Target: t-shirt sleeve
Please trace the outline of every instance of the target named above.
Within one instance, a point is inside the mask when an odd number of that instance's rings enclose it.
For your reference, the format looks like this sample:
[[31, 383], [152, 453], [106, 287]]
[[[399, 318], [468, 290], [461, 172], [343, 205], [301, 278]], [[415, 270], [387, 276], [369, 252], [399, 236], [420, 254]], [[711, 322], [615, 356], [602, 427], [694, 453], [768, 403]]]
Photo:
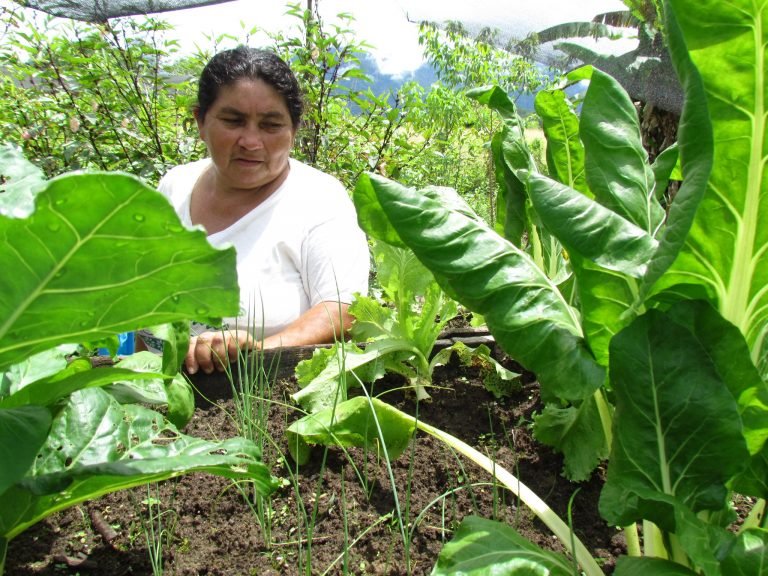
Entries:
[[366, 236], [358, 225], [354, 205], [342, 185], [336, 181], [331, 197], [332, 201], [325, 205], [323, 212], [324, 216], [309, 228], [302, 247], [302, 258], [305, 268], [303, 272], [304, 284], [312, 306], [324, 301], [352, 302], [356, 292], [367, 296], [370, 267], [370, 254]]

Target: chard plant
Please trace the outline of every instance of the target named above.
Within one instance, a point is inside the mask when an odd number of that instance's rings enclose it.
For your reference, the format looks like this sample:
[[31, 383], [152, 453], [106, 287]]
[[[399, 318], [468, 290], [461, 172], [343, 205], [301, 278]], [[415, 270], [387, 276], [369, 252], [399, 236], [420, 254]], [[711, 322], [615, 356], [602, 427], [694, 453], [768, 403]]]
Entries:
[[[600, 500], [600, 512], [611, 524], [626, 527], [629, 555], [619, 561], [615, 574], [762, 574], [768, 558], [768, 532], [763, 522], [768, 424], [768, 390], [765, 383], [767, 235], [758, 225], [768, 205], [764, 143], [766, 139], [765, 22], [768, 6], [743, 0], [727, 4], [669, 0], [666, 9], [669, 50], [686, 95], [678, 146], [649, 165], [641, 143], [636, 112], [625, 92], [613, 79], [595, 69], [578, 117], [561, 94], [546, 91], [536, 102], [548, 140], [550, 171], [557, 179], [537, 174], [528, 162], [513, 105], [501, 90], [481, 89], [474, 96], [501, 112], [506, 122], [495, 153], [506, 211], [503, 231], [517, 230], [518, 237], [505, 237], [479, 219], [450, 190], [430, 188], [418, 191], [374, 175], [362, 177], [355, 191], [356, 206], [378, 223], [377, 238], [412, 249], [445, 291], [471, 310], [482, 314], [500, 346], [537, 374], [546, 408], [536, 421], [536, 436], [564, 452], [566, 473], [573, 479], [585, 478], [600, 460], [608, 458], [607, 482]], [[505, 528], [470, 518], [441, 556], [434, 574], [476, 574], [525, 568], [553, 574], [573, 574], [571, 564], [552, 565]], [[535, 237], [524, 233], [532, 223], [565, 248], [574, 279], [574, 291], [560, 289], [536, 258]], [[683, 183], [666, 214], [661, 200], [679, 151]], [[735, 497], [754, 506], [746, 521], [736, 524], [731, 501]], [[585, 574], [599, 574], [593, 563], [576, 558]], [[644, 524], [642, 547], [635, 526]]]
[[[7, 272], [0, 277], [0, 457], [0, 569], [2, 575], [8, 542], [26, 529], [55, 512], [113, 491], [171, 478], [190, 472], [204, 471], [235, 479], [248, 478], [266, 496], [275, 483], [254, 444], [239, 437], [215, 443], [184, 435], [178, 430], [190, 418], [193, 405], [188, 385], [175, 377], [188, 336], [188, 319], [195, 318], [215, 322], [238, 311], [234, 250], [211, 249], [202, 231], [187, 232], [164, 197], [131, 175], [114, 173], [69, 173], [46, 182], [40, 172], [11, 147], [0, 148], [0, 169], [4, 190], [0, 197], [0, 231], [5, 247], [0, 256], [0, 263]], [[153, 325], [164, 325], [165, 357], [149, 362], [140, 359], [94, 370], [87, 359], [67, 361], [75, 345], [86, 342], [100, 344], [119, 333]], [[132, 402], [138, 400], [169, 405], [168, 417]]]

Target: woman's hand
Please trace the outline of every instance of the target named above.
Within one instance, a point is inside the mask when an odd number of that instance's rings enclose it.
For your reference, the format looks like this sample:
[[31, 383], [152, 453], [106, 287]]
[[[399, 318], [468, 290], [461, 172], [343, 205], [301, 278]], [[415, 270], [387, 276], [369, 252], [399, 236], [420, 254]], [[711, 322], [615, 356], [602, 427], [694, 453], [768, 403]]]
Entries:
[[223, 371], [229, 361], [235, 361], [240, 350], [260, 349], [265, 350], [283, 347], [312, 345], [328, 343], [343, 339], [355, 319], [348, 313], [349, 304], [330, 301], [319, 303], [304, 313], [295, 321], [280, 332], [259, 341], [248, 330], [206, 332], [191, 338], [189, 350], [185, 358], [185, 366], [188, 374], [195, 374], [200, 370], [210, 375], [214, 370]]
[[247, 350], [255, 347], [254, 337], [246, 330], [231, 331], [205, 332], [190, 339], [189, 349], [184, 361], [186, 369], [189, 374], [194, 374], [201, 370], [207, 374], [212, 374], [214, 370], [223, 371], [230, 361], [236, 361], [240, 350]]

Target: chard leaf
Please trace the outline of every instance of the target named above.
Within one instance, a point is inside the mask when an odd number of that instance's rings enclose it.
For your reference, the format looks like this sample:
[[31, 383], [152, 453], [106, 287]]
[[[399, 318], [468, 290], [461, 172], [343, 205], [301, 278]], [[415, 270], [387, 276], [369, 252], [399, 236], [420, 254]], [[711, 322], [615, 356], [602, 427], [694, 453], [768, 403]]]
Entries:
[[643, 147], [637, 111], [626, 92], [616, 80], [598, 69], [594, 69], [581, 111], [580, 133], [586, 153], [585, 160], [586, 179], [590, 190], [598, 202], [620, 217], [642, 230], [646, 236], [654, 237], [664, 218], [664, 211], [656, 200], [653, 172], [648, 163], [647, 153]]
[[[600, 512], [613, 525], [624, 526], [641, 519], [649, 519], [667, 531], [674, 532], [675, 523], [673, 511], [675, 505], [684, 505], [696, 513], [703, 510], [719, 511], [725, 507], [728, 492], [726, 484], [743, 470], [749, 458], [737, 404], [721, 375], [722, 371], [700, 343], [696, 328], [672, 315], [650, 310], [614, 337], [610, 349], [610, 379], [616, 398], [612, 445], [606, 483], [600, 498]], [[697, 314], [717, 314], [709, 308], [697, 308]], [[665, 499], [670, 505], [664, 506], [658, 503]]]
[[439, 555], [437, 563], [432, 572], [432, 576], [483, 576], [487, 575], [552, 576], [571, 576], [574, 572], [574, 567], [565, 557], [542, 549], [523, 537], [512, 528], [503, 523], [469, 515], [461, 523], [452, 540], [445, 545]]
[[94, 340], [142, 327], [189, 318], [214, 323], [222, 316], [237, 314], [238, 304], [234, 249], [216, 250], [210, 247], [203, 231], [188, 232], [181, 225], [173, 209], [163, 196], [129, 175], [101, 173], [65, 175], [52, 180], [36, 198], [36, 210], [26, 219], [0, 218], [0, 237], [7, 248], [0, 253], [0, 268], [15, 271], [0, 277], [0, 370], [20, 359], [60, 344]]
[[9, 409], [0, 409], [0, 437], [3, 441], [0, 445], [0, 461], [4, 462], [0, 470], [0, 500], [5, 491], [11, 486], [22, 479], [32, 465], [39, 450], [45, 442], [52, 419], [49, 411], [43, 407], [35, 406], [24, 406], [19, 408]]
[[[517, 115], [515, 105], [506, 93], [497, 86], [487, 88], [479, 88], [468, 92], [469, 96], [488, 106], [499, 113], [504, 123], [501, 133], [495, 135], [491, 144], [497, 178], [500, 186], [501, 199], [497, 204], [497, 211], [495, 229], [518, 248], [525, 249], [531, 256], [536, 264], [555, 285], [559, 284], [570, 275], [562, 255], [562, 247], [556, 238], [541, 228], [537, 215], [531, 210], [525, 183], [528, 173], [538, 171], [524, 136], [524, 130], [521, 118]], [[446, 195], [440, 200], [444, 201], [453, 195]]]
[[537, 93], [535, 100], [535, 107], [537, 114], [541, 117], [547, 142], [547, 160], [550, 176], [563, 184], [581, 192], [589, 197], [593, 197], [587, 186], [584, 163], [584, 147], [579, 136], [579, 120], [572, 106], [563, 90], [542, 90]]
[[[357, 183], [354, 197], [377, 198], [381, 211], [421, 262], [431, 271], [442, 288], [452, 297], [474, 312], [482, 314], [500, 346], [511, 356], [536, 373], [540, 382], [550, 395], [572, 400], [586, 398], [603, 383], [604, 372], [591, 355], [584, 342], [578, 316], [543, 272], [533, 262], [529, 256], [501, 237], [478, 219], [449, 208], [459, 203], [455, 192], [444, 189], [427, 195], [375, 175], [363, 175]], [[568, 374], [570, 378], [562, 379], [562, 374]]]
[[537, 440], [556, 449], [564, 454], [564, 475], [571, 481], [578, 482], [587, 480], [600, 461], [608, 457], [608, 448], [599, 413], [594, 396], [585, 399], [578, 407], [559, 408], [549, 403], [535, 419], [534, 433]]
[[740, 533], [721, 564], [722, 573], [731, 576], [749, 576], [757, 574], [764, 574], [768, 565], [768, 531], [764, 529], [753, 528]]
[[0, 397], [9, 395], [36, 381], [52, 376], [67, 368], [67, 354], [76, 351], [76, 346], [60, 346], [37, 354], [9, 367], [7, 371], [2, 375], [2, 382], [0, 386]]
[[520, 169], [531, 170], [535, 169], [535, 163], [523, 138], [524, 130], [521, 120], [517, 113], [514, 103], [499, 86], [477, 88], [467, 91], [466, 95], [498, 112], [504, 123], [501, 133], [494, 136], [491, 145], [499, 191], [499, 200], [497, 204], [495, 229], [518, 248], [522, 248], [522, 240], [524, 232], [529, 231], [529, 223], [525, 212], [526, 194], [525, 186], [515, 172]]
[[[768, 218], [768, 177], [765, 144], [768, 134], [768, 100], [766, 96], [766, 54], [768, 5], [744, 0], [727, 3], [708, 2], [705, 10], [694, 0], [669, 0], [691, 58], [698, 69], [706, 91], [706, 104], [712, 124], [714, 160], [705, 191], [682, 249], [674, 262], [657, 286], [657, 290], [665, 289], [686, 297], [705, 293], [726, 319], [735, 324], [746, 337], [754, 361], [764, 376], [768, 373], [766, 358], [768, 326], [768, 228], [763, 224]], [[687, 157], [681, 146], [683, 175], [686, 180], [691, 176]], [[673, 50], [684, 49], [679, 41], [671, 39]], [[707, 137], [702, 129], [696, 135]]]
[[690, 326], [699, 344], [718, 371], [719, 376], [737, 402], [744, 429], [744, 435], [750, 454], [759, 454], [768, 439], [768, 383], [762, 380], [756, 368], [751, 361], [749, 350], [743, 337], [736, 327], [716, 313], [708, 303], [701, 301], [673, 307], [669, 312], [670, 318], [682, 325]]
[[667, 3], [665, 8], [667, 40], [673, 64], [685, 94], [684, 102], [678, 132], [678, 145], [683, 182], [671, 205], [659, 248], [650, 264], [641, 292], [643, 299], [654, 284], [670, 266], [682, 248], [705, 190], [713, 160], [713, 149], [712, 130], [704, 87], [701, 76], [691, 59], [671, 5]]
[[639, 278], [645, 273], [647, 263], [657, 248], [657, 242], [644, 230], [611, 209], [605, 207], [576, 190], [543, 176], [531, 174], [529, 180], [529, 191], [534, 206], [549, 232], [555, 235], [570, 252], [575, 252], [607, 269]]
[[571, 261], [577, 280], [576, 284], [582, 317], [582, 325], [587, 341], [597, 360], [601, 365], [608, 366], [609, 344], [614, 335], [631, 322], [633, 316], [630, 311], [637, 297], [638, 283], [633, 277], [602, 268], [576, 254], [571, 254]]
[[231, 478], [247, 478], [253, 481], [258, 494], [267, 495], [276, 487], [268, 469], [260, 460], [261, 454], [255, 444], [240, 437], [216, 443], [182, 435], [159, 414], [138, 405], [121, 405], [110, 395], [100, 388], [77, 391], [55, 418], [46, 442], [25, 479], [0, 496], [0, 534], [9, 540], [51, 513], [116, 490], [174, 477], [188, 472], [203, 471]]
[[498, 189], [496, 207], [496, 220], [495, 227], [496, 231], [519, 248], [523, 248], [524, 240], [524, 235], [528, 228], [528, 222], [526, 216], [526, 200], [527, 196], [524, 185], [517, 177], [514, 172], [507, 164], [506, 157], [514, 152], [509, 150], [509, 140], [506, 136], [507, 130], [502, 128], [502, 131], [494, 135], [491, 141], [491, 152], [493, 156], [494, 168]]
[[622, 556], [618, 558], [614, 575], [617, 576], [646, 576], [651, 574], [655, 576], [696, 576], [698, 573], [678, 563], [663, 559], [650, 557], [638, 557]]
[[386, 455], [391, 460], [398, 458], [408, 445], [416, 429], [415, 421], [395, 408], [375, 398], [359, 396], [312, 414], [307, 415], [289, 426], [286, 435], [292, 456], [299, 464], [305, 463], [308, 452], [301, 447], [312, 444], [364, 447], [368, 450], [380, 450], [382, 438], [386, 449]]
[[675, 529], [680, 545], [693, 565], [697, 567], [702, 574], [716, 576], [729, 573], [721, 572], [719, 559], [724, 555], [724, 551], [731, 545], [734, 539], [733, 533], [712, 523], [713, 515], [709, 517], [707, 523], [701, 519], [687, 507], [677, 504], [675, 508]]

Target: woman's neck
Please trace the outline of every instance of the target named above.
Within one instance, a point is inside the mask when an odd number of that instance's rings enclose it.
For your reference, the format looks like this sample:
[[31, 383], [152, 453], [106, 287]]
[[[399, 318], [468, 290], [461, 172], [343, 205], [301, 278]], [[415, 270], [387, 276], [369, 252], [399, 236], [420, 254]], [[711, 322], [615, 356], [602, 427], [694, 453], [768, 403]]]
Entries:
[[212, 163], [200, 177], [194, 187], [190, 201], [190, 214], [192, 223], [202, 225], [209, 235], [218, 232], [227, 228], [261, 204], [280, 188], [287, 178], [290, 171], [290, 166], [288, 162], [285, 167], [275, 179], [261, 186], [252, 188], [242, 188], [230, 185], [219, 178], [215, 167]]

